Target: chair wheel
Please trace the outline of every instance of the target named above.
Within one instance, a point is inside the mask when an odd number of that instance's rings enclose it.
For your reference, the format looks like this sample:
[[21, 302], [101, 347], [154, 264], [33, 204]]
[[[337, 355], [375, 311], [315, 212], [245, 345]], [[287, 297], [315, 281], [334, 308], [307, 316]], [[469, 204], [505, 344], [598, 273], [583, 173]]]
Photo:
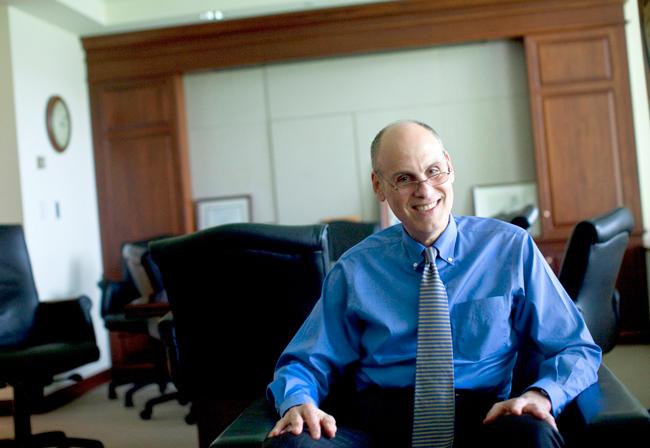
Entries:
[[117, 399], [117, 394], [115, 389], [109, 386], [108, 397], [110, 400], [114, 400]]
[[146, 409], [144, 409], [144, 410], [140, 412], [140, 417], [144, 420], [150, 420], [152, 415], [152, 412]]
[[187, 425], [192, 425], [196, 423], [196, 420], [193, 414], [192, 413], [188, 413], [185, 417], [184, 419]]

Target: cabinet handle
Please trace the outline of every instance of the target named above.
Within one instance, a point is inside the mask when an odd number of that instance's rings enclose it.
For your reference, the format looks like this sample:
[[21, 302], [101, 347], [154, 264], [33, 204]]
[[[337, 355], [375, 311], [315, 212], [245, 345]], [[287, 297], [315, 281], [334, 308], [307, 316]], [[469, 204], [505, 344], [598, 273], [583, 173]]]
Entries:
[[545, 259], [547, 263], [551, 266], [553, 266], [554, 260], [554, 258], [550, 256], [546, 256]]
[[543, 213], [544, 218], [550, 218], [551, 214], [552, 213], [548, 210], [544, 210]]

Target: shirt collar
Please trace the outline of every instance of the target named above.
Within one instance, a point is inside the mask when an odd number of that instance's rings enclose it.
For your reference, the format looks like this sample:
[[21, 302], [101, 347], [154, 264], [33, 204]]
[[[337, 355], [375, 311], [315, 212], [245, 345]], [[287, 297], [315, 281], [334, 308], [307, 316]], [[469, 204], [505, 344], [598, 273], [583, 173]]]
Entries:
[[[454, 249], [456, 245], [457, 231], [457, 226], [455, 220], [450, 213], [449, 223], [447, 227], [434, 243], [433, 245], [438, 252], [439, 257], [448, 264], [454, 265], [455, 255]], [[413, 239], [402, 226], [402, 242], [409, 262], [415, 267], [419, 266], [424, 260], [422, 253], [425, 246]]]

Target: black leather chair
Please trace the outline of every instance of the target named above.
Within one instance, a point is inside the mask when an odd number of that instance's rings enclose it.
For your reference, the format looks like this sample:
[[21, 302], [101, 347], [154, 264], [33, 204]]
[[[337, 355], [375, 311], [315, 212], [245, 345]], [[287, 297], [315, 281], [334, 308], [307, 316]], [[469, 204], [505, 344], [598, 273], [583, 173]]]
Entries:
[[95, 440], [67, 437], [63, 432], [55, 431], [32, 435], [30, 416], [35, 404], [33, 399], [42, 396], [43, 387], [51, 383], [54, 376], [74, 369], [99, 359], [99, 352], [90, 315], [91, 300], [85, 296], [67, 300], [40, 302], [35, 285], [22, 227], [18, 225], [0, 225], [0, 387], [13, 386], [13, 414], [15, 440], [0, 440], [0, 447], [69, 446], [99, 448], [103, 447], [102, 443]]
[[570, 237], [558, 277], [560, 281], [581, 312], [595, 341], [606, 354], [615, 346], [619, 330], [619, 295], [615, 288], [618, 275], [634, 224], [634, 220], [629, 208], [618, 208], [603, 215], [578, 223]]
[[534, 205], [530, 204], [512, 212], [495, 215], [494, 218], [508, 222], [527, 230], [534, 224], [538, 217], [538, 208]]
[[329, 265], [326, 225], [300, 226], [285, 226], [247, 223], [226, 225], [208, 229], [186, 236], [153, 242], [149, 245], [154, 259], [160, 269], [173, 314], [179, 371], [177, 375], [177, 389], [190, 399], [198, 427], [200, 447], [205, 447], [249, 404], [263, 395], [279, 355], [320, 296], [322, 282]]
[[[140, 389], [151, 384], [158, 384], [160, 395], [148, 400], [140, 414], [143, 419], [151, 419], [154, 405], [179, 398], [175, 393], [164, 393], [170, 380], [165, 349], [161, 341], [152, 335], [153, 319], [160, 317], [166, 312], [164, 307], [144, 310], [138, 312], [136, 307], [127, 312], [128, 306], [137, 303], [143, 305], [153, 303], [163, 303], [167, 301], [158, 270], [149, 253], [148, 244], [153, 238], [124, 244], [122, 249], [123, 257], [123, 279], [119, 281], [103, 279], [98, 283], [102, 292], [101, 313], [105, 327], [109, 332], [113, 351], [120, 352], [119, 356], [114, 357], [109, 388], [109, 399], [117, 399], [117, 386], [130, 385], [124, 396], [125, 407], [134, 406], [133, 395]], [[162, 310], [156, 315], [157, 310]]]
[[330, 260], [334, 263], [346, 251], [367, 237], [381, 229], [378, 223], [340, 220], [328, 221], [328, 239]]
[[[585, 315], [588, 327], [595, 333], [595, 339], [606, 348], [611, 344], [606, 340], [611, 334], [610, 319], [604, 319], [602, 315], [613, 312], [611, 302], [614, 292], [614, 285], [632, 226], [631, 217], [628, 210], [620, 209], [598, 218], [578, 224], [567, 247], [562, 276], [567, 283], [567, 289]], [[623, 437], [628, 441], [639, 441], [641, 446], [650, 439], [650, 416], [640, 403], [606, 366], [602, 364], [598, 373], [598, 382], [585, 390], [567, 407], [558, 422], [561, 431], [570, 447], [609, 447], [618, 445]], [[278, 417], [275, 410], [262, 398], [250, 406], [212, 443], [211, 448], [224, 447], [260, 447], [266, 435], [270, 431]], [[539, 361], [533, 349], [521, 353], [516, 366], [513, 382], [513, 394], [517, 395], [530, 383], [527, 379]], [[273, 377], [268, 374], [267, 382]]]

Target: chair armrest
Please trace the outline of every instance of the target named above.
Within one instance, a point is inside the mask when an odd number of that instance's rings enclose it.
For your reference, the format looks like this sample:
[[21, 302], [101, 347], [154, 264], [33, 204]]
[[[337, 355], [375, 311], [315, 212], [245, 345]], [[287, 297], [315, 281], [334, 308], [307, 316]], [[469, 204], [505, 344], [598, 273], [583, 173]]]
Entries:
[[76, 298], [40, 302], [36, 314], [34, 328], [29, 340], [39, 343], [43, 342], [47, 343], [56, 342], [79, 342], [90, 341], [95, 342], [95, 335], [90, 310], [92, 303], [88, 296], [83, 295]]
[[619, 444], [622, 436], [627, 440], [650, 440], [650, 414], [609, 369], [603, 363], [598, 372], [598, 382], [589, 387], [577, 396], [570, 411], [576, 425], [572, 430], [574, 436], [578, 433], [581, 442], [579, 446], [604, 446], [610, 443], [614, 445]]
[[244, 448], [261, 447], [264, 440], [275, 424], [278, 418], [277, 413], [266, 399], [262, 398], [254, 402], [243, 411], [211, 444], [209, 448], [216, 448], [233, 447]]

